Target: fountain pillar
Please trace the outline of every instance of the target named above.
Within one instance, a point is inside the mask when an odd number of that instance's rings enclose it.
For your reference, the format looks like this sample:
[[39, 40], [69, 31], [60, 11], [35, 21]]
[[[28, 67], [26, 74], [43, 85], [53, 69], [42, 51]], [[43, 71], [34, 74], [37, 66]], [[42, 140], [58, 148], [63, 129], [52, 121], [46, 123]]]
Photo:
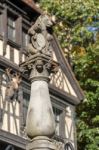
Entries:
[[56, 71], [57, 65], [52, 59], [52, 49], [49, 41], [53, 38], [52, 37], [48, 32], [47, 30], [51, 25], [52, 27], [52, 23], [48, 16], [44, 15], [41, 15], [37, 20], [35, 24], [29, 29], [29, 33], [31, 37], [31, 41], [27, 49], [27, 52], [28, 56], [25, 62], [21, 63], [20, 68], [29, 75], [31, 83], [31, 92], [30, 99], [27, 116], [26, 123], [26, 131], [27, 135], [30, 139], [30, 141], [27, 145], [26, 149], [29, 150], [54, 150], [56, 149], [54, 144], [51, 139], [55, 132], [55, 122], [51, 103], [48, 86], [48, 83], [50, 79], [49, 77], [50, 73], [55, 73]]

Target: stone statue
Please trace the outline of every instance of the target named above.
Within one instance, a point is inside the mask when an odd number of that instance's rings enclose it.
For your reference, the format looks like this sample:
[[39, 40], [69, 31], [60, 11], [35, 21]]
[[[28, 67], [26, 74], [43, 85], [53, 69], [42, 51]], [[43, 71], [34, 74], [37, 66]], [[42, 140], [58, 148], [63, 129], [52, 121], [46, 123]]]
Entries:
[[50, 28], [53, 24], [50, 18], [46, 15], [41, 15], [37, 20], [33, 26], [29, 29], [28, 33], [30, 34], [31, 42], [28, 46], [27, 49], [29, 55], [33, 55], [37, 53], [42, 53], [46, 55], [50, 55], [51, 57], [52, 53], [52, 49], [50, 43], [50, 42], [52, 39], [52, 35], [48, 32], [48, 28]]
[[11, 73], [12, 69], [8, 68], [7, 68], [5, 72], [6, 77], [7, 81], [6, 94], [6, 99], [9, 100], [15, 100], [16, 99], [18, 95], [18, 91], [19, 85], [21, 81], [20, 74], [17, 73], [13, 74]]

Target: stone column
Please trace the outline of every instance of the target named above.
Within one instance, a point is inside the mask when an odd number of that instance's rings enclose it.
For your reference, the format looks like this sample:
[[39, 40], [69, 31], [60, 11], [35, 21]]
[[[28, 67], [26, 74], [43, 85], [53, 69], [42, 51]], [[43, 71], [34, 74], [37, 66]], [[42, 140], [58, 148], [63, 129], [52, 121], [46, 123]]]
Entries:
[[49, 77], [50, 73], [55, 73], [55, 69], [57, 65], [52, 59], [52, 54], [51, 47], [49, 43], [49, 39], [51, 39], [51, 35], [48, 33], [47, 29], [47, 25], [51, 25], [51, 21], [49, 20], [48, 16], [44, 15], [39, 17], [35, 24], [30, 28], [29, 33], [31, 37], [31, 42], [28, 47], [28, 56], [27, 60], [23, 63], [21, 65], [21, 69], [22, 67], [23, 71], [27, 71], [29, 76], [30, 76], [31, 86], [31, 90], [30, 101], [28, 109], [26, 124], [26, 129], [27, 135], [30, 139], [30, 141], [25, 149], [30, 150], [54, 150], [56, 149], [54, 144], [51, 139], [51, 138], [54, 134], [55, 130], [55, 122], [51, 103], [48, 86]]
[[[50, 139], [54, 134], [55, 130], [55, 124], [53, 112], [51, 103], [49, 94], [48, 83], [49, 78], [47, 69], [43, 66], [45, 66], [42, 60], [43, 60], [43, 56], [42, 58], [40, 54], [40, 58], [37, 55], [36, 59], [36, 63], [31, 71], [30, 79], [31, 81], [31, 93], [29, 106], [27, 115], [26, 128], [28, 129], [26, 129], [28, 137], [32, 139], [32, 141], [28, 144], [27, 149], [28, 150], [53, 150], [56, 148]], [[39, 59], [41, 58], [41, 60]]]

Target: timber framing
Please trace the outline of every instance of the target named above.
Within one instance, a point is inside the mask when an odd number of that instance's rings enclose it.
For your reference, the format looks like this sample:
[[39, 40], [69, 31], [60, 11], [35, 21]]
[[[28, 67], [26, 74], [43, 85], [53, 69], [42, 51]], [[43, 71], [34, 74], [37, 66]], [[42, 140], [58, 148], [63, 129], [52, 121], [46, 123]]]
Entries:
[[[50, 84], [49, 83], [50, 94], [54, 95], [59, 98], [63, 100], [65, 102], [67, 102], [73, 105], [76, 105], [80, 103], [78, 102], [80, 102], [78, 98], [71, 95], [66, 92], [60, 90], [54, 86]], [[1, 65], [2, 63], [1, 68], [3, 67], [4, 69], [7, 68], [11, 67], [14, 71], [19, 72], [20, 72], [20, 70], [19, 66], [18, 66], [12, 62], [2, 56], [0, 56], [0, 63]], [[28, 78], [27, 80], [28, 77], [27, 77], [23, 75], [22, 74], [23, 79], [24, 79], [28, 82]], [[26, 84], [30, 87], [30, 84], [29, 83]]]
[[53, 34], [54, 40], [52, 41], [52, 45], [53, 47], [58, 60], [59, 60], [59, 63], [63, 71], [70, 82], [74, 90], [78, 97], [78, 100], [79, 102], [83, 100], [84, 98], [83, 92], [82, 91], [77, 81], [71, 68], [68, 62], [64, 56], [63, 52], [60, 46], [55, 34]]
[[[15, 146], [15, 150], [25, 150], [26, 148], [26, 144], [28, 140], [25, 133], [25, 126], [27, 107], [29, 99], [25, 99], [26, 95], [29, 96], [30, 94], [30, 83], [28, 74], [26, 75], [22, 74], [20, 67], [16, 64], [18, 64], [25, 60], [26, 54], [26, 48], [23, 44], [22, 38], [24, 29], [27, 32], [30, 27], [34, 24], [36, 20], [43, 12], [38, 8], [36, 6], [33, 0], [15, 0], [17, 1], [11, 0], [0, 0], [0, 15], [3, 16], [3, 26], [0, 30], [4, 32], [0, 32], [0, 41], [2, 45], [1, 48], [2, 48], [2, 52], [0, 56], [0, 64], [1, 78], [3, 73], [4, 73], [6, 68], [10, 68], [12, 69], [12, 73], [21, 73], [22, 75], [22, 81], [19, 87], [18, 98], [19, 101], [17, 101], [19, 105], [18, 112], [19, 110], [19, 115], [13, 115], [13, 113], [10, 113], [10, 109], [6, 110], [4, 105], [4, 109], [3, 111], [1, 107], [0, 113], [1, 111], [0, 117], [1, 121], [0, 122], [1, 127], [2, 127], [3, 119], [3, 115], [6, 114], [8, 115], [6, 122], [7, 123], [8, 131], [3, 131], [5, 130], [0, 129], [0, 144], [1, 144], [0, 150], [9, 145]], [[75, 96], [72, 95], [58, 88], [51, 84], [49, 84], [49, 90], [52, 104], [53, 108], [55, 107], [56, 109], [61, 111], [61, 116], [59, 116], [60, 121], [59, 124], [59, 135], [56, 135], [52, 138], [63, 143], [66, 143], [69, 139], [71, 143], [74, 143], [73, 139], [72, 139], [66, 135], [65, 134], [65, 128], [66, 115], [70, 119], [71, 116], [68, 115], [68, 108], [69, 106], [71, 111], [73, 108], [73, 117], [74, 115], [75, 109], [74, 111], [75, 105], [78, 105], [84, 98], [84, 96], [82, 90], [81, 90], [79, 85], [76, 80], [72, 70], [68, 62], [65, 57], [56, 37], [52, 30], [48, 31], [53, 35], [53, 39], [51, 42], [52, 46], [60, 66], [62, 72], [66, 77], [72, 87]], [[16, 33], [15, 40], [8, 38], [8, 26], [7, 21], [10, 16], [15, 19], [16, 20], [14, 20]], [[19, 131], [16, 133], [17, 135], [10, 133], [10, 124], [11, 126], [10, 119], [12, 117], [17, 120], [19, 120]], [[18, 54], [19, 58], [18, 63], [15, 59], [15, 54]], [[1, 81], [1, 85], [3, 86], [4, 90], [6, 86], [4, 82]], [[8, 52], [7, 54], [7, 46], [9, 47]], [[73, 122], [73, 127], [75, 126]], [[2, 91], [1, 94], [2, 96]]]

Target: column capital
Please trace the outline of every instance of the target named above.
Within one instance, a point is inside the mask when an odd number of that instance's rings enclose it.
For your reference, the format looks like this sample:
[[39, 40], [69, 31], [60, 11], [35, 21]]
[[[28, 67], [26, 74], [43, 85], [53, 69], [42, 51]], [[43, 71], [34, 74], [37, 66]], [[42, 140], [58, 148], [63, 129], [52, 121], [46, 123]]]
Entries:
[[28, 70], [29, 73], [30, 71], [30, 78], [31, 82], [35, 80], [44, 80], [49, 81], [49, 75], [52, 73], [56, 73], [58, 68], [58, 63], [57, 63], [50, 58], [50, 57], [40, 53], [38, 53], [34, 55], [29, 57], [25, 62], [21, 63], [20, 68], [22, 73], [23, 72], [24, 72]]

